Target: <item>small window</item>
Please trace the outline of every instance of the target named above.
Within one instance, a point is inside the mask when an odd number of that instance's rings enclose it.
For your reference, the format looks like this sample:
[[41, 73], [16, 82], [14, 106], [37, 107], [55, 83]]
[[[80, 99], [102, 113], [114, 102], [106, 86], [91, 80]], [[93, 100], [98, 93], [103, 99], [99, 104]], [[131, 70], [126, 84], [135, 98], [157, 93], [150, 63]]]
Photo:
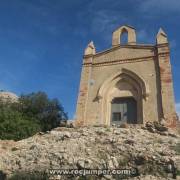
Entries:
[[121, 121], [121, 112], [114, 112], [113, 115], [113, 121]]
[[123, 29], [121, 34], [120, 37], [120, 43], [121, 45], [125, 45], [128, 44], [128, 33], [126, 29]]

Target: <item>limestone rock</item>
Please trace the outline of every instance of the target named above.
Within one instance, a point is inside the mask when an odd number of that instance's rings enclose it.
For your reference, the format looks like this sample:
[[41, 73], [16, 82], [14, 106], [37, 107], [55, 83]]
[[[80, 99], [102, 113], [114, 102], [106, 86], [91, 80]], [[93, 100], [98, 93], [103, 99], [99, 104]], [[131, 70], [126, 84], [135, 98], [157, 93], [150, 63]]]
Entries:
[[[116, 127], [106, 128], [108, 127], [96, 127], [72, 128], [62, 127], [54, 129], [48, 133], [43, 133], [37, 134], [32, 137], [17, 142], [11, 141], [4, 141], [0, 140], [0, 178], [6, 174], [8, 177], [18, 171], [47, 171], [47, 169], [105, 169], [116, 169], [136, 167], [139, 173], [139, 177], [128, 177], [131, 179], [138, 179], [142, 180], [150, 178], [159, 179], [173, 178], [173, 172], [167, 171], [170, 161], [178, 171], [180, 167], [179, 144], [179, 140], [180, 136], [174, 132], [170, 131], [171, 135], [164, 136], [157, 132], [153, 133], [146, 130], [150, 127], [155, 129], [154, 124], [149, 124], [143, 129], [140, 127], [131, 127], [123, 129]], [[114, 177], [110, 175], [104, 175], [101, 179], [113, 179]], [[68, 179], [73, 177], [60, 176], [60, 179]], [[98, 175], [96, 179], [100, 179]]]

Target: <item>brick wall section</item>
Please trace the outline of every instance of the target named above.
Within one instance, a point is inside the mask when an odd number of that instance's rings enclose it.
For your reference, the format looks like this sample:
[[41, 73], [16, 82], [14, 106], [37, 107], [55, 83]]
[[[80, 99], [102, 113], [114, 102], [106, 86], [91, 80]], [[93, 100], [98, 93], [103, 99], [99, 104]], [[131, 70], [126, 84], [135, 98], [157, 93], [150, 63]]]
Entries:
[[[142, 104], [141, 110], [143, 111], [142, 115], [138, 115], [138, 117], [144, 124], [148, 121], [160, 121], [164, 118], [166, 124], [170, 127], [176, 127], [177, 118], [175, 108], [173, 85], [170, 60], [170, 51], [167, 36], [161, 28], [156, 36], [156, 45], [151, 45], [135, 44], [136, 40], [135, 29], [129, 26], [122, 26], [116, 30], [113, 34], [112, 48], [106, 50], [97, 54], [93, 42], [90, 42], [85, 50], [81, 78], [79, 93], [76, 112], [76, 126], [98, 125], [102, 124], [107, 125], [111, 125], [110, 110], [110, 103], [113, 96], [121, 97], [126, 96], [122, 93], [132, 93], [133, 98], [137, 99], [137, 95], [133, 94], [131, 90], [123, 89], [123, 87], [115, 94], [116, 84], [107, 81], [105, 92], [101, 94], [101, 99], [97, 99], [99, 97], [99, 90], [104, 87], [104, 83], [111, 77], [112, 82], [117, 75], [117, 81], [121, 81], [122, 70], [126, 70], [133, 73], [143, 81], [147, 94], [147, 98], [142, 98], [141, 90], [138, 91], [140, 95], [138, 102]], [[120, 45], [119, 39], [124, 29], [128, 32], [128, 45]], [[127, 79], [126, 82], [131, 85], [136, 89], [139, 83], [134, 84]], [[91, 78], [93, 83], [90, 84]]]
[[163, 118], [165, 119], [168, 126], [174, 126], [177, 119], [176, 114], [174, 98], [173, 82], [172, 77], [171, 66], [170, 61], [170, 57], [169, 53], [170, 53], [168, 44], [157, 45], [158, 59], [160, 74], [160, 79], [161, 85], [160, 83], [161, 89], [161, 93], [163, 116], [164, 116]]
[[77, 103], [76, 116], [76, 120], [77, 118], [76, 124], [77, 126], [81, 126], [85, 125], [86, 115], [86, 111], [87, 105], [86, 105], [88, 97], [89, 82], [91, 73], [92, 66], [91, 68], [92, 57], [84, 57], [83, 63], [90, 63], [90, 65], [82, 67], [81, 78], [79, 90], [79, 94]]

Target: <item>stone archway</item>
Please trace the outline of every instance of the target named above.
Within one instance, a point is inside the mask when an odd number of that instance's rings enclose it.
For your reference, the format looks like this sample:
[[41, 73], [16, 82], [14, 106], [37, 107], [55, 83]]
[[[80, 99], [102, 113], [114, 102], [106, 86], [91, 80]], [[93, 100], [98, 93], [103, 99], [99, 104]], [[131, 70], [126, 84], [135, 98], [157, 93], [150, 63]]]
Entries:
[[98, 92], [98, 97], [100, 101], [101, 108], [100, 117], [101, 115], [102, 124], [110, 125], [111, 123], [111, 119], [112, 113], [111, 115], [112, 107], [111, 105], [114, 98], [133, 98], [137, 103], [137, 117], [136, 122], [139, 123], [143, 123], [143, 102], [147, 96], [147, 86], [142, 79], [133, 72], [126, 69], [122, 69], [122, 70], [114, 75], [104, 82]]

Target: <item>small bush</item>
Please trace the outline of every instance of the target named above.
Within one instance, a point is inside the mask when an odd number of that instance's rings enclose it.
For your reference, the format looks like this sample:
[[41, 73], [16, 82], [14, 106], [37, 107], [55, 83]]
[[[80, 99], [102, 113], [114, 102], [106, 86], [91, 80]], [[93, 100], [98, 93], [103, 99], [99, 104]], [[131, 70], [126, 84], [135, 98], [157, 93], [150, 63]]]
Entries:
[[172, 149], [177, 152], [175, 153], [178, 155], [180, 155], [180, 143], [178, 143], [174, 146], [172, 146]]
[[125, 156], [120, 157], [118, 160], [119, 166], [123, 168], [126, 166], [127, 166], [128, 162], [130, 162], [130, 161], [129, 157], [124, 155]]
[[180, 170], [177, 170], [177, 176], [180, 176]]
[[17, 173], [13, 174], [13, 176], [8, 179], [10, 180], [48, 180], [48, 178], [47, 174], [46, 174], [43, 172], [15, 172]]
[[2, 171], [0, 169], [0, 180], [6, 180], [6, 174]]
[[13, 151], [17, 151], [19, 149], [15, 147], [14, 147], [10, 150]]
[[165, 143], [164, 142], [162, 139], [158, 138], [156, 141], [156, 143], [161, 144]]
[[108, 132], [111, 132], [111, 129], [110, 128], [106, 128], [107, 133]]

